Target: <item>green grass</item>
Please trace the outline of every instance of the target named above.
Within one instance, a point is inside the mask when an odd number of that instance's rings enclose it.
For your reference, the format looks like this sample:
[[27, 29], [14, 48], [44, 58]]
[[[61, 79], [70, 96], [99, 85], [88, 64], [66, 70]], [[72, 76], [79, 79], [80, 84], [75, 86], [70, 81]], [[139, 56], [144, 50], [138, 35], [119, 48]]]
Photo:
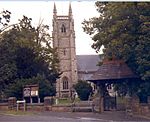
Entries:
[[[58, 104], [71, 104], [72, 103], [70, 99], [68, 98], [69, 99], [65, 98], [63, 99], [58, 99]], [[80, 99], [78, 98], [76, 98], [75, 101], [76, 102], [80, 101]]]
[[12, 110], [8, 110], [10, 111], [6, 111], [0, 112], [1, 114], [14, 115], [32, 115], [37, 114], [37, 112], [25, 111], [18, 110], [20, 111]]
[[66, 104], [71, 103], [71, 100], [69, 99], [58, 99], [58, 104]]

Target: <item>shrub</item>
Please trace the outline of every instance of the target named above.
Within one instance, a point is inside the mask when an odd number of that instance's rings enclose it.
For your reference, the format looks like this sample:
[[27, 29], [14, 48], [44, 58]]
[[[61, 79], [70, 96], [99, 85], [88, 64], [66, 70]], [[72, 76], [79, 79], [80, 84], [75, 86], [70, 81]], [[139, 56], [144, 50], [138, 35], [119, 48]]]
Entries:
[[89, 96], [92, 92], [92, 88], [90, 84], [88, 83], [86, 82], [88, 81], [78, 81], [78, 83], [74, 85], [74, 89], [75, 89], [78, 95], [81, 100], [88, 100]]

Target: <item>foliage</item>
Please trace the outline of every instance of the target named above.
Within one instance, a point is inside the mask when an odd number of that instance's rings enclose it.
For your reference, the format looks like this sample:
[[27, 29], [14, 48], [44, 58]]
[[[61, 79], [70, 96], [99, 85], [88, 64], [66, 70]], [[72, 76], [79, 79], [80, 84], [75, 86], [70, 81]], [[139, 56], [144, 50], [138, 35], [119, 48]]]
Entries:
[[[110, 58], [110, 59], [114, 56], [120, 59], [124, 59], [129, 66], [133, 71], [135, 73], [139, 76], [142, 81], [138, 82], [138, 81], [133, 83], [136, 83], [132, 86], [139, 87], [137, 88], [130, 88], [135, 90], [136, 89], [136, 93], [139, 92], [143, 92], [144, 95], [146, 91], [147, 92], [150, 92], [149, 85], [150, 87], [150, 32], [150, 3], [146, 2], [118, 2], [120, 3], [114, 2], [96, 2], [97, 9], [100, 14], [100, 16], [91, 18], [87, 21], [86, 19], [83, 23], [83, 28], [86, 33], [92, 36], [92, 38], [94, 42], [92, 46], [95, 50], [99, 51], [102, 45], [103, 46], [105, 47], [103, 51], [106, 58]], [[127, 88], [131, 86], [127, 83]]]
[[[14, 40], [15, 38], [11, 36], [4, 36], [3, 38], [5, 39], [0, 39], [0, 85], [1, 83], [0, 88], [0, 94], [5, 87], [7, 85], [13, 82], [13, 81], [16, 77], [17, 73], [17, 69], [15, 60], [16, 58], [16, 50], [15, 46], [16, 47], [14, 43]], [[8, 41], [5, 41], [6, 40]]]
[[11, 12], [7, 10], [2, 10], [4, 11], [0, 12], [0, 33], [3, 32], [6, 28], [7, 30], [8, 25], [10, 21], [10, 16], [11, 18], [10, 14], [11, 16]]
[[[40, 95], [43, 99], [43, 96], [50, 95], [54, 96], [56, 92], [55, 88], [55, 84], [56, 80], [59, 76], [59, 70], [58, 63], [59, 61], [57, 56], [56, 49], [52, 48], [51, 45], [51, 41], [50, 36], [48, 33], [48, 26], [40, 24], [37, 28], [33, 27], [31, 24], [31, 18], [26, 18], [28, 17], [23, 16], [23, 19], [19, 20], [19, 24], [14, 25], [13, 28], [3, 32], [0, 36], [1, 36], [0, 41], [0, 54], [1, 52], [0, 59], [0, 74], [1, 92], [7, 87], [8, 91], [13, 91], [12, 94], [7, 94], [8, 96], [15, 95], [17, 96], [15, 97], [21, 98], [23, 92], [19, 92], [25, 83], [26, 85], [26, 81], [30, 81], [39, 75], [44, 77], [43, 81], [34, 80], [38, 83], [40, 83]], [[43, 82], [42, 84], [39, 82]]]
[[14, 96], [18, 99], [22, 99], [23, 97], [23, 92], [22, 92], [25, 85], [29, 85], [38, 84], [39, 86], [39, 96], [41, 99], [42, 102], [44, 99], [44, 97], [49, 96], [54, 96], [56, 94], [56, 90], [54, 84], [51, 83], [50, 85], [49, 81], [44, 77], [46, 76], [38, 75], [35, 77], [34, 77], [26, 79], [16, 79], [15, 82], [7, 86], [7, 88], [5, 90], [6, 95], [11, 97]]
[[90, 84], [88, 83], [86, 82], [88, 81], [78, 81], [78, 83], [74, 85], [74, 89], [75, 89], [78, 95], [81, 100], [88, 100], [89, 96], [92, 92], [92, 88]]

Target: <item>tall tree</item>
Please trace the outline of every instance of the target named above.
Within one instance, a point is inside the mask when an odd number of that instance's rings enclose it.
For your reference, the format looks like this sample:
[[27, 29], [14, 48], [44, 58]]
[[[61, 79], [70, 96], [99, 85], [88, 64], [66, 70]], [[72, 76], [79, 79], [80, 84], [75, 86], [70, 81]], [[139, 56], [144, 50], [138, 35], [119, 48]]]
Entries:
[[16, 77], [17, 73], [17, 69], [15, 60], [16, 58], [16, 53], [15, 55], [16, 50], [14, 42], [15, 37], [9, 36], [11, 37], [9, 37], [4, 36], [2, 37], [6, 39], [4, 41], [1, 37], [0, 42], [0, 85], [1, 83], [0, 88], [0, 94], [2, 94], [2, 91], [5, 87], [7, 85], [11, 83], [12, 83], [12, 82]]
[[[0, 47], [1, 53], [0, 58], [4, 60], [0, 60], [0, 65], [1, 63], [0, 70], [0, 77], [1, 81], [0, 82], [3, 83], [3, 86], [8, 86], [8, 84], [12, 83], [14, 83], [9, 86], [11, 87], [7, 87], [7, 91], [9, 91], [8, 88], [12, 89], [11, 85], [17, 87], [19, 81], [22, 82], [26, 81], [28, 78], [31, 82], [32, 80], [31, 79], [38, 76], [39, 75], [43, 77], [44, 77], [45, 81], [42, 81], [46, 83], [48, 81], [51, 89], [55, 90], [55, 82], [56, 80], [59, 76], [59, 70], [58, 63], [59, 61], [57, 56], [56, 49], [52, 48], [51, 45], [51, 41], [52, 41], [49, 34], [48, 33], [48, 26], [40, 24], [37, 28], [32, 26], [31, 23], [32, 19], [25, 16], [23, 16], [23, 19], [19, 20], [19, 24], [16, 24], [10, 29], [1, 33]], [[4, 65], [8, 66], [9, 63], [10, 65], [7, 70], [3, 70], [5, 69]], [[29, 82], [24, 82], [26, 83], [19, 83], [19, 87], [21, 85], [20, 84], [24, 85]], [[19, 97], [21, 96], [19, 95], [15, 95]], [[2, 90], [6, 87], [2, 87], [4, 88], [0, 90]], [[18, 93], [20, 92], [16, 92], [14, 93]]]
[[[150, 3], [148, 2], [118, 2], [120, 3], [114, 2], [96, 2], [97, 9], [100, 14], [100, 16], [98, 17], [94, 17], [84, 21], [83, 24], [83, 28], [86, 33], [92, 36], [92, 38], [94, 42], [92, 46], [96, 51], [99, 51], [102, 45], [104, 46], [104, 55], [109, 58], [113, 57], [114, 56], [118, 58], [124, 59], [126, 62], [139, 77], [143, 80], [138, 86], [138, 87], [137, 91], [141, 91], [143, 90], [147, 92], [150, 91], [149, 87], [150, 85], [150, 31]], [[147, 88], [145, 84], [149, 84]], [[138, 84], [134, 84], [135, 86]]]
[[9, 27], [8, 25], [10, 21], [10, 16], [11, 18], [10, 14], [11, 16], [11, 12], [7, 10], [2, 10], [4, 11], [0, 12], [0, 34], [2, 32]]

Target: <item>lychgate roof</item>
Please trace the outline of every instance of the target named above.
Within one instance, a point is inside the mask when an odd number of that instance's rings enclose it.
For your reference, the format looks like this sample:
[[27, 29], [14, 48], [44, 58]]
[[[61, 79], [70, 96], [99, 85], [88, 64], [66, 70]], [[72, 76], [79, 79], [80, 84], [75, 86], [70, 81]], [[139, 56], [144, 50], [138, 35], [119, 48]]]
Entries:
[[137, 78], [137, 77], [127, 65], [123, 60], [120, 60], [115, 59], [111, 60], [104, 60], [102, 65], [99, 68], [91, 77], [89, 80], [92, 81], [100, 81], [113, 80], [126, 79], [133, 78]]

